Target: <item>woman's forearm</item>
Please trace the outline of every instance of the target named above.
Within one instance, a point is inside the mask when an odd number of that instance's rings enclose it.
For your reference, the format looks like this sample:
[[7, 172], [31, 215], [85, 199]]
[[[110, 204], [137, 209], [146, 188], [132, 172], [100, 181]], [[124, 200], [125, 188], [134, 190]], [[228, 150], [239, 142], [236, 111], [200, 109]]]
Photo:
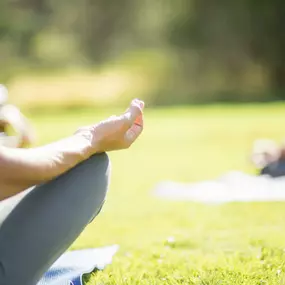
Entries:
[[0, 200], [13, 195], [24, 190], [34, 185], [48, 181], [62, 174], [86, 159], [92, 154], [91, 143], [87, 138], [81, 135], [76, 135], [48, 145], [36, 148], [26, 149], [17, 149], [1, 147], [0, 150]]
[[0, 200], [14, 195], [34, 185], [48, 181], [64, 173], [97, 152], [111, 151], [125, 149], [129, 148], [138, 138], [142, 132], [143, 128], [143, 113], [144, 103], [136, 98], [131, 103], [127, 111], [118, 116], [113, 116], [96, 124], [80, 128], [75, 135], [63, 140], [43, 147], [28, 149], [15, 149], [0, 147]]

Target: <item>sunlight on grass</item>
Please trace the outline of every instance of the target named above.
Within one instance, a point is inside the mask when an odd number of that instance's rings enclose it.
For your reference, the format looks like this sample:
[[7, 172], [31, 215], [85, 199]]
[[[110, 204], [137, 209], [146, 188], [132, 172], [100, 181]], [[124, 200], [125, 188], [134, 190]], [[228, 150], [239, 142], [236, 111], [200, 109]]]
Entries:
[[77, 69], [57, 70], [44, 73], [31, 70], [30, 73], [22, 74], [21, 73], [14, 77], [9, 83], [10, 98], [11, 102], [16, 104], [21, 107], [27, 108], [48, 107], [70, 107], [82, 106], [86, 107], [91, 106], [116, 106], [124, 104], [134, 95], [145, 99], [149, 98], [150, 94], [157, 92], [158, 86], [163, 85], [161, 81], [169, 70], [171, 64], [170, 55], [156, 52], [148, 51], [141, 52], [137, 51], [136, 53], [128, 53], [128, 55], [123, 55], [118, 59], [103, 66], [86, 70]]
[[42, 106], [47, 105], [51, 107], [56, 106], [76, 106], [101, 105], [110, 104], [114, 101], [117, 102], [121, 100], [121, 97], [126, 97], [126, 94], [134, 93], [138, 93], [141, 88], [141, 84], [135, 75], [125, 73], [109, 73], [69, 74], [60, 77], [56, 76], [44, 76], [21, 78], [15, 80], [10, 87], [11, 98], [12, 102], [16, 102], [20, 106], [24, 107], [31, 106]]
[[[284, 104], [273, 105], [223, 106], [152, 110], [147, 111], [145, 133], [134, 147], [129, 150], [110, 154], [113, 165], [112, 182], [107, 202], [100, 216], [89, 226], [71, 248], [80, 248], [119, 244], [121, 248], [112, 265], [102, 272], [94, 274], [89, 284], [108, 284], [112, 285], [131, 284], [153, 285], [158, 284], [197, 284], [201, 285], [226, 284], [285, 284], [284, 246], [285, 234], [285, 226], [284, 222], [285, 208], [283, 203], [237, 203], [213, 206], [187, 203], [161, 201], [152, 197], [150, 192], [157, 183], [163, 180], [171, 180], [188, 182], [213, 178], [229, 170], [254, 171], [249, 163], [248, 156], [253, 139], [265, 137], [281, 140], [285, 134], [282, 127], [285, 123]], [[78, 127], [118, 112], [118, 110], [106, 110], [98, 112], [88, 109], [79, 111], [58, 112], [30, 115], [37, 131], [40, 144], [69, 135]]]

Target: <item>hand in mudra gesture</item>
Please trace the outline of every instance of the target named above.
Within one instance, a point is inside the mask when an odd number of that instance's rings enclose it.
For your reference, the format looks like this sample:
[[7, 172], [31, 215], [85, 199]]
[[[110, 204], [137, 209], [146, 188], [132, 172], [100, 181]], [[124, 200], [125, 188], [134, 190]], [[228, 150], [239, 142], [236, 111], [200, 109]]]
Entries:
[[143, 116], [144, 102], [140, 100], [136, 99], [131, 102], [129, 107], [126, 112], [122, 114], [117, 116], [113, 116], [96, 124], [89, 126], [80, 128], [76, 133], [84, 136], [90, 141], [92, 153], [98, 153], [111, 151], [125, 149], [129, 148], [137, 139], [143, 131]]

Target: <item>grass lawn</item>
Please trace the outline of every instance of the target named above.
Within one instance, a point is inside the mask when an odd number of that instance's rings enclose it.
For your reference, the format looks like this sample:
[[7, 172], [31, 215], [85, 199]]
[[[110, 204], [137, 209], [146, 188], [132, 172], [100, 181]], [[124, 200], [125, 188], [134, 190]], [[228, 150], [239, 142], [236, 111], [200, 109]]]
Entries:
[[[285, 133], [284, 103], [271, 105], [221, 106], [150, 110], [146, 111], [146, 125], [144, 134], [135, 146], [130, 150], [110, 154], [113, 166], [112, 181], [108, 199], [100, 216], [88, 227], [72, 247], [74, 249], [119, 244], [121, 249], [115, 257], [112, 265], [102, 272], [96, 273], [89, 281], [91, 285], [116, 284], [144, 285], [165, 284], [195, 284], [199, 285], [228, 284], [285, 284], [285, 203], [255, 203], [241, 204], [237, 203], [213, 206], [190, 203], [161, 201], [151, 196], [150, 192], [157, 183], [163, 180], [171, 180], [187, 182], [214, 178], [229, 170], [241, 170], [253, 172], [248, 161], [248, 156], [252, 141], [260, 137], [267, 137], [281, 140]], [[100, 119], [112, 114], [111, 110], [102, 111], [83, 110], [79, 111], [67, 111], [36, 114], [31, 113], [31, 118], [37, 131], [40, 144], [45, 143], [72, 133], [77, 127]], [[173, 237], [175, 242], [168, 242], [169, 237]]]

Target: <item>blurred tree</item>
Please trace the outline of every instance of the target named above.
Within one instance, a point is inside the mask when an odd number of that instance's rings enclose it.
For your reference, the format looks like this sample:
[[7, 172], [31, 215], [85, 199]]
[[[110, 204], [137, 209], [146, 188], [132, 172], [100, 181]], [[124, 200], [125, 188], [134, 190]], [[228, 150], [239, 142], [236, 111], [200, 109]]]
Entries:
[[30, 58], [33, 54], [33, 40], [36, 35], [44, 28], [47, 23], [50, 12], [49, 6], [47, 0], [16, 0], [9, 2], [9, 7], [10, 13], [8, 13], [9, 17], [9, 25], [10, 29], [7, 35], [14, 44], [17, 45], [17, 54], [20, 56]]
[[183, 8], [179, 16], [174, 18], [170, 25], [169, 32], [169, 38], [171, 43], [185, 49], [194, 49], [199, 52], [200, 58], [203, 65], [209, 65], [213, 62], [219, 65], [223, 65], [231, 77], [231, 79], [237, 79], [243, 71], [244, 64], [250, 60], [254, 60], [268, 71], [271, 88], [279, 97], [285, 99], [285, 39], [284, 35], [285, 21], [285, 2], [282, 0], [246, 0], [234, 1], [220, 0], [216, 1], [206, 0], [182, 0], [178, 1]]
[[272, 1], [268, 0], [260, 0], [262, 1], [252, 0], [248, 1], [249, 19], [251, 36], [249, 44], [251, 53], [252, 56], [267, 68], [270, 77], [271, 87], [281, 99], [285, 99], [285, 38], [284, 34], [285, 24], [285, 2], [282, 0], [276, 0]]
[[[112, 0], [83, 0], [80, 6], [82, 10], [81, 19], [82, 17], [81, 36], [80, 34], [83, 50], [86, 56], [94, 62], [104, 61], [108, 55], [115, 51], [119, 50], [123, 47], [130, 44], [127, 40], [125, 34], [132, 33], [135, 22], [135, 0], [122, 0], [118, 1]], [[123, 43], [125, 39], [127, 43]]]
[[[10, 74], [10, 70], [17, 66], [30, 66], [34, 63], [43, 68], [67, 67], [76, 64], [83, 66], [105, 63], [130, 51], [143, 50], [154, 50], [158, 55], [163, 54], [170, 55], [164, 57], [162, 66], [169, 67], [158, 69], [164, 85], [160, 93], [166, 94], [169, 89], [169, 94], [178, 93], [182, 95], [159, 95], [161, 99], [170, 102], [185, 102], [218, 100], [215, 96], [205, 94], [217, 93], [221, 100], [226, 99], [229, 92], [236, 92], [233, 98], [239, 101], [246, 88], [250, 89], [248, 82], [253, 79], [251, 66], [260, 66], [262, 75], [256, 80], [258, 87], [268, 86], [278, 98], [285, 98], [285, 39], [284, 35], [285, 19], [285, 0], [241, 0], [237, 1], [219, 0], [215, 1], [207, 0], [166, 0], [162, 1], [144, 0], [81, 0], [2, 0], [0, 4], [0, 60], [3, 67], [0, 73]], [[263, 70], [267, 73], [268, 82], [263, 83]], [[146, 56], [144, 60], [153, 61]], [[247, 79], [247, 74], [252, 76]]]

